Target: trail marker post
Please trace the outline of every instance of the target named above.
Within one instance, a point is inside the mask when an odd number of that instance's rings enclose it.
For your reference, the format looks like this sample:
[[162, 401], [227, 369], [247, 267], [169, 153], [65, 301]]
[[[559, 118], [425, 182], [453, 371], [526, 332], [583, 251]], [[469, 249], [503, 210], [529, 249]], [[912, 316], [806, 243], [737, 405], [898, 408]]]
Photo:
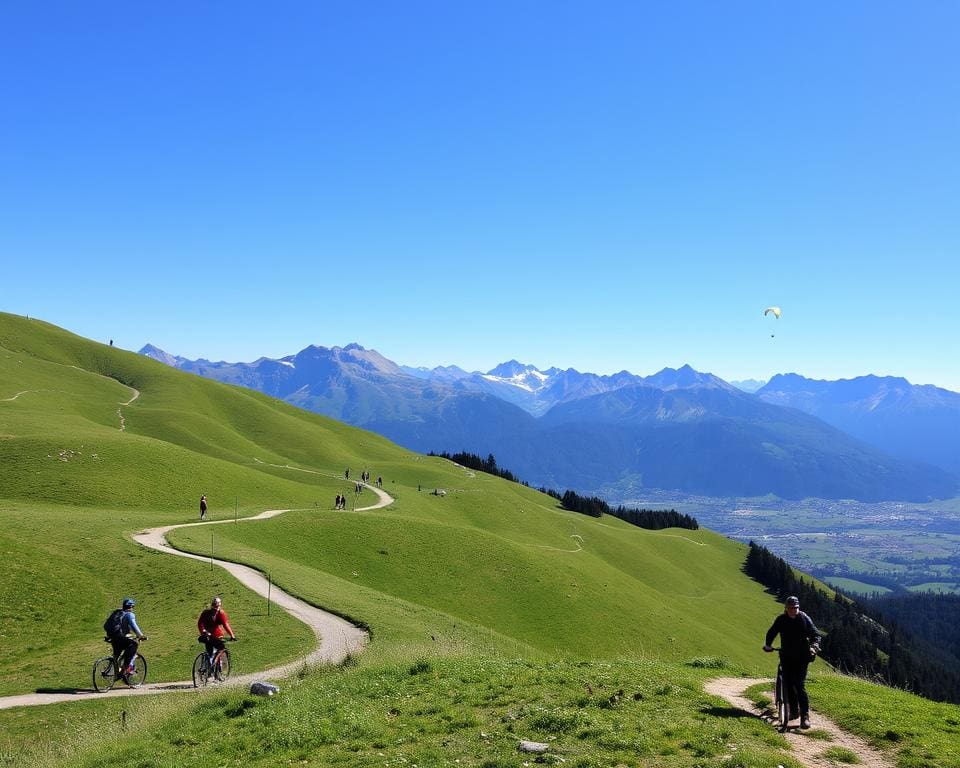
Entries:
[[272, 575], [268, 572], [267, 576], [268, 578], [268, 584], [267, 607], [267, 616], [270, 616], [271, 597], [272, 587]]

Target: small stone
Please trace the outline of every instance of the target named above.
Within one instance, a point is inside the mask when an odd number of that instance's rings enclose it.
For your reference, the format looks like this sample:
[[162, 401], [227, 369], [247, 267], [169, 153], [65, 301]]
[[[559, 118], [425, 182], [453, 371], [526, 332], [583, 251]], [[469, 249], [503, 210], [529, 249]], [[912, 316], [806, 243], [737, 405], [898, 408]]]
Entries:
[[257, 681], [251, 685], [250, 692], [252, 695], [265, 696], [269, 697], [279, 693], [279, 689], [277, 686], [267, 682]]
[[518, 750], [524, 752], [541, 754], [545, 752], [549, 749], [549, 745], [547, 743], [543, 743], [530, 741], [519, 741]]

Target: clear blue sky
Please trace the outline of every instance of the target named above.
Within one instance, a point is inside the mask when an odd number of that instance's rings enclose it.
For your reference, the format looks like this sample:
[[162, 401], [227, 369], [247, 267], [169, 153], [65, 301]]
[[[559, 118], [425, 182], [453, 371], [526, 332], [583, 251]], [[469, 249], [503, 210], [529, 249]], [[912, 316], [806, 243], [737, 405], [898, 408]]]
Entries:
[[[487, 369], [506, 359], [606, 373], [623, 369], [642, 374], [685, 363], [731, 380], [794, 371], [820, 379], [891, 373], [960, 391], [960, 60], [957, 51], [960, 5], [952, 2], [696, 3], [583, 2], [425, 3], [405, 2], [169, 3], [5, 3], [0, 10], [0, 309], [47, 319], [77, 333], [135, 350], [148, 341], [181, 356], [236, 360], [293, 353], [312, 342], [330, 347], [356, 341], [404, 364]], [[761, 316], [770, 303], [784, 308], [779, 322]]]

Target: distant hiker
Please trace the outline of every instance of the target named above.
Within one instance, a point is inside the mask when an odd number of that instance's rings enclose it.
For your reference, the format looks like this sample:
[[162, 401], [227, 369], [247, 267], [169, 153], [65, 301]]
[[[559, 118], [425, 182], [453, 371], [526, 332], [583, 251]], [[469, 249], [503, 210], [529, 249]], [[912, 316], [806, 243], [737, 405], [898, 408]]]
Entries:
[[345, 479], [349, 479], [349, 472], [350, 472], [349, 468], [346, 468], [345, 471]]
[[801, 728], [806, 729], [810, 728], [809, 701], [805, 686], [808, 665], [813, 661], [820, 649], [819, 644], [821, 636], [810, 617], [800, 610], [799, 598], [790, 595], [785, 602], [784, 613], [777, 616], [766, 635], [763, 650], [770, 653], [773, 649], [771, 644], [778, 633], [781, 643], [780, 658], [787, 689], [790, 713], [789, 719], [793, 720], [799, 715], [801, 719]]
[[109, 346], [113, 347], [113, 339], [110, 339], [109, 342]]
[[200, 521], [204, 521], [207, 509], [207, 503], [205, 495], [200, 496], [200, 504], [199, 502], [200, 510]]
[[421, 484], [418, 483], [418, 492], [422, 491], [421, 490]]
[[382, 487], [382, 476], [378, 476], [377, 481], [377, 487], [380, 488]]
[[124, 674], [131, 674], [135, 671], [134, 664], [140, 641], [147, 639], [138, 626], [134, 612], [135, 601], [128, 597], [123, 599], [121, 608], [113, 611], [103, 625], [106, 637], [111, 641], [114, 657], [122, 655], [121, 668]]
[[228, 635], [232, 641], [237, 639], [231, 627], [226, 613], [221, 609], [222, 601], [219, 596], [215, 596], [212, 600], [209, 608], [202, 611], [198, 619], [197, 624], [199, 633], [198, 642], [204, 644], [208, 657], [212, 660], [216, 652], [225, 648], [224, 635]]

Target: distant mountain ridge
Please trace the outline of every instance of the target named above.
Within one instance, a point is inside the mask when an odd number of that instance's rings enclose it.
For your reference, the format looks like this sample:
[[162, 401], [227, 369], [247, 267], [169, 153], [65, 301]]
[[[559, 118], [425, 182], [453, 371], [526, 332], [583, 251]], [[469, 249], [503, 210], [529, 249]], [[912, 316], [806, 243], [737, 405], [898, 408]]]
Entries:
[[312, 346], [279, 360], [261, 358], [251, 363], [188, 361], [148, 345], [143, 353], [186, 371], [265, 392], [299, 406], [381, 434], [413, 450], [469, 451], [482, 455], [493, 452], [501, 464], [533, 484], [590, 491], [605, 486], [672, 488], [715, 496], [776, 494], [785, 498], [807, 497], [920, 500], [951, 495], [957, 490], [957, 479], [943, 470], [890, 456], [811, 415], [746, 393], [719, 378], [686, 365], [641, 378], [626, 371], [607, 376], [554, 367], [543, 371], [512, 359], [487, 372], [467, 372], [453, 365], [431, 369], [404, 367], [356, 343], [341, 347]]
[[765, 402], [795, 408], [815, 416], [838, 428], [895, 456], [928, 463], [960, 475], [960, 394], [930, 385], [915, 385], [900, 377], [870, 375], [835, 381], [813, 380], [791, 373], [775, 376], [755, 394]]

